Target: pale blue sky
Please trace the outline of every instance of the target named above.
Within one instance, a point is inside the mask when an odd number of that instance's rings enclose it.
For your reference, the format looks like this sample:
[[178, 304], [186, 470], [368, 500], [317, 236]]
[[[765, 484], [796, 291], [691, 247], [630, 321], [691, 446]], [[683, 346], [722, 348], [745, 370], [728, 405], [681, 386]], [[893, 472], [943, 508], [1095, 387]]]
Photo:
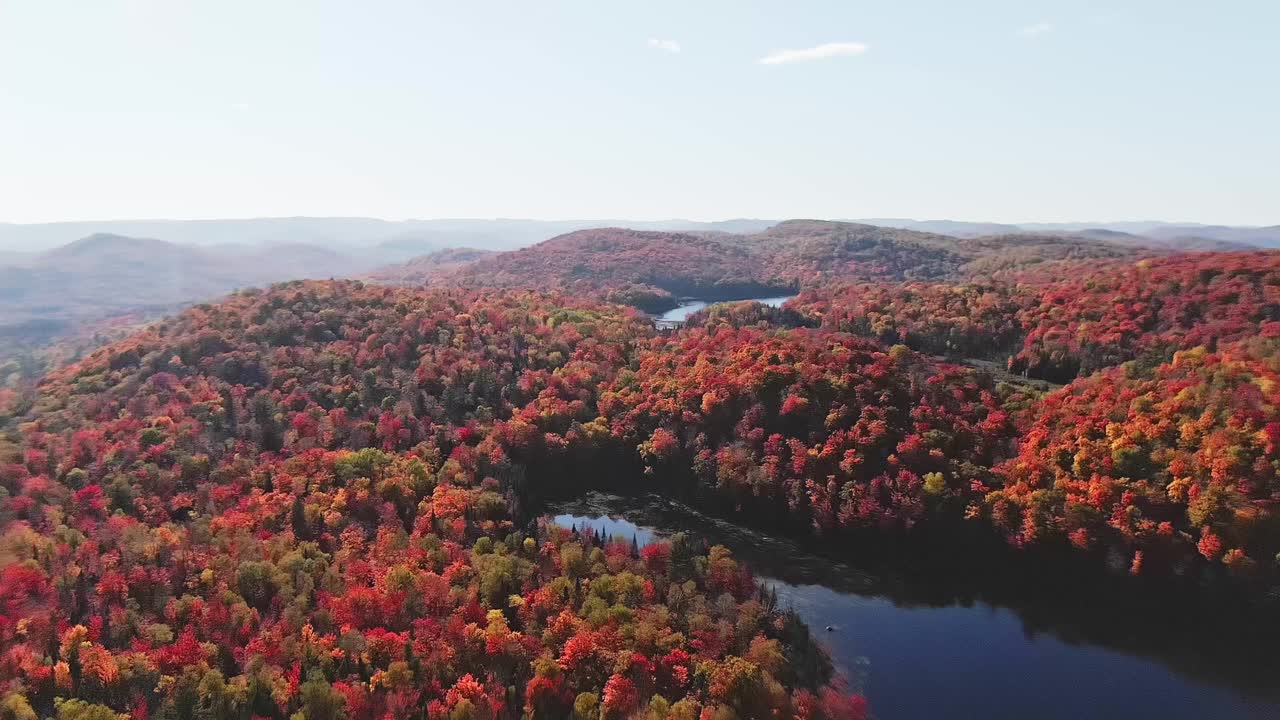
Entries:
[[874, 2], [601, 1], [427, 2], [0, 0], [0, 221], [330, 215], [404, 217], [669, 218], [897, 216], [1005, 221], [1158, 219], [1251, 224], [1280, 224], [1280, 3], [1275, 0], [1060, 2], [969, 0]]

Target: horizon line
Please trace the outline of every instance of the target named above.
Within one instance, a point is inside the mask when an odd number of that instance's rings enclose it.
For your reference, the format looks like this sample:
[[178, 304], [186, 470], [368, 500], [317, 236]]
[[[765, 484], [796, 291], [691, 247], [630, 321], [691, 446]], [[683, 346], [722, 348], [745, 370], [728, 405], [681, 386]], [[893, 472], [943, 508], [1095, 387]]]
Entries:
[[1032, 225], [1079, 225], [1094, 226], [1151, 223], [1176, 226], [1226, 227], [1259, 229], [1280, 226], [1280, 222], [1272, 224], [1213, 222], [1186, 220], [1164, 220], [1149, 218], [1098, 220], [1025, 220], [1013, 221], [960, 219], [944, 217], [927, 217], [921, 218], [898, 215], [877, 215], [858, 217], [826, 217], [799, 215], [776, 218], [753, 216], [734, 216], [711, 219], [697, 219], [679, 216], [650, 218], [614, 216], [591, 217], [585, 216], [574, 217], [456, 216], [391, 218], [373, 215], [295, 215], [230, 216], [224, 217], [139, 217], [25, 221], [0, 220], [0, 226], [19, 227], [105, 223], [196, 223], [313, 220], [357, 220], [383, 222], [391, 224], [422, 222], [492, 222], [575, 223], [639, 222], [646, 223], [688, 223], [709, 224], [735, 222], [769, 222], [778, 223], [793, 220], [809, 220], [833, 222], [868, 223], [875, 220], [921, 223], [953, 223], [1019, 226]]

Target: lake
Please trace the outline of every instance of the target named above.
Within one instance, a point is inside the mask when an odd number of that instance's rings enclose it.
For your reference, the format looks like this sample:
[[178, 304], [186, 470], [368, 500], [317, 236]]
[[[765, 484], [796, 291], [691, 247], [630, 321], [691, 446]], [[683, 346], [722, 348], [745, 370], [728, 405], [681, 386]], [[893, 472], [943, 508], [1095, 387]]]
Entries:
[[687, 299], [679, 306], [657, 316], [658, 322], [683, 322], [690, 315], [711, 305], [720, 302], [741, 302], [754, 301], [773, 307], [779, 307], [795, 295], [771, 297], [749, 298], [738, 301], [710, 301]]
[[1106, 607], [1078, 609], [1058, 630], [1045, 609], [1009, 608], [975, 599], [971, 594], [934, 587], [923, 593], [906, 587], [901, 578], [878, 575], [806, 553], [792, 542], [751, 531], [658, 498], [625, 498], [594, 493], [574, 501], [552, 505], [553, 521], [565, 527], [591, 528], [643, 544], [680, 530], [729, 547], [753, 568], [760, 580], [776, 589], [781, 605], [793, 607], [828, 649], [838, 670], [868, 697], [874, 716], [882, 720], [952, 718], [1014, 719], [1033, 718], [1280, 718], [1276, 688], [1234, 685], [1231, 668], [1199, 668], [1195, 647], [1173, 657], [1133, 639], [1125, 650], [1080, 640], [1080, 617], [1095, 616], [1113, 634], [1116, 619]]

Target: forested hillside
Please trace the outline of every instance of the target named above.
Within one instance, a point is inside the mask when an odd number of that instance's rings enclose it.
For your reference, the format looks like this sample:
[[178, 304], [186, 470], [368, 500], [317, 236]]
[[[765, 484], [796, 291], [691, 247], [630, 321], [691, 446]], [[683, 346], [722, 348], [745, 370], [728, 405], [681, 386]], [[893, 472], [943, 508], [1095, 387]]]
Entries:
[[399, 285], [420, 285], [432, 278], [471, 263], [492, 254], [492, 251], [470, 248], [448, 248], [415, 257], [402, 263], [378, 268], [364, 276], [376, 282]]
[[537, 404], [547, 422], [565, 424], [595, 407], [588, 388], [615, 373], [632, 344], [653, 331], [635, 312], [530, 293], [484, 298], [468, 293], [414, 293], [351, 283], [304, 283], [238, 295], [223, 305], [203, 307], [105, 350], [47, 380], [18, 445], [6, 448], [0, 513], [6, 557], [0, 623], [5, 712], [161, 716], [394, 716], [424, 706], [429, 717], [698, 717], [706, 708], [740, 717], [862, 718], [862, 702], [828, 686], [830, 666], [795, 620], [778, 609], [722, 548], [705, 549], [680, 539], [644, 548], [512, 521], [509, 490], [522, 469], [508, 458], [500, 439], [515, 412]]
[[727, 237], [611, 229], [580, 231], [552, 239], [531, 247], [486, 258], [439, 279], [439, 283], [453, 286], [506, 288], [538, 286], [558, 287], [576, 293], [608, 294], [612, 298], [649, 310], [661, 310], [675, 306], [679, 297], [743, 298], [764, 293], [779, 293], [790, 289], [790, 284], [767, 266], [762, 266], [751, 250], [726, 241]]
[[[950, 245], [941, 237], [836, 224], [798, 223], [755, 236], [690, 236], [607, 230], [573, 234], [522, 252], [483, 257], [441, 275], [440, 287], [399, 287], [354, 281], [295, 281], [196, 306], [96, 351], [0, 402], [0, 707], [10, 717], [153, 717], [708, 718], [861, 718], [867, 711], [808, 633], [726, 550], [680, 536], [645, 547], [549, 526], [535, 511], [542, 500], [597, 488], [662, 494], [843, 553], [926, 534], [964, 544], [979, 536], [1054, 563], [1068, 555], [1104, 574], [1172, 579], [1183, 593], [1200, 586], [1262, 599], [1277, 585], [1280, 544], [1280, 368], [1275, 274], [1280, 253], [1208, 253], [1135, 258], [1128, 251], [1077, 243], [1017, 259], [1016, 250], [1041, 241], [1009, 236]], [[632, 292], [658, 297], [762, 287], [803, 289], [782, 309], [746, 302], [709, 307], [676, 331], [658, 331]], [[1001, 259], [1005, 269], [980, 280], [969, 273], [973, 263]], [[1021, 376], [1064, 383], [1064, 388], [1010, 381]], [[991, 373], [979, 361], [1002, 363], [1010, 373]]]
[[[0, 265], [0, 296], [7, 304], [0, 316], [0, 388], [16, 388], [120, 335], [113, 328], [136, 327], [194, 303], [216, 299], [236, 289], [289, 279], [351, 277], [404, 286], [428, 284], [462, 288], [556, 288], [658, 313], [676, 306], [680, 298], [731, 299], [788, 294], [799, 288], [836, 280], [936, 279], [1022, 270], [1048, 262], [1137, 256], [1142, 251], [1080, 238], [1011, 236], [966, 239], [866, 225], [812, 221], [787, 221], [750, 235], [708, 231], [692, 233], [604, 229], [575, 231], [520, 250], [505, 252], [450, 246], [388, 266], [386, 260], [415, 254], [413, 248], [434, 248], [432, 237], [419, 233], [392, 237], [373, 247], [358, 249], [294, 242], [261, 246], [239, 245], [197, 246], [99, 233], [44, 252], [14, 257]], [[301, 222], [254, 226], [266, 238], [293, 237], [312, 225]], [[188, 228], [207, 241], [240, 226], [232, 223]], [[747, 222], [707, 225], [734, 229], [761, 225]], [[350, 226], [374, 232], [358, 221]]]
[[1172, 352], [1256, 335], [1280, 318], [1280, 253], [1255, 251], [1242, 253], [1194, 253], [1063, 267], [1053, 262], [1005, 277], [961, 283], [887, 283], [831, 284], [803, 293], [791, 307], [826, 326], [904, 344], [935, 354], [1006, 361], [1011, 372], [1061, 383], [1133, 359], [1148, 365], [1171, 359]]
[[405, 284], [424, 283], [455, 287], [555, 287], [657, 312], [674, 307], [681, 297], [728, 300], [782, 293], [839, 280], [908, 280], [955, 279], [971, 275], [1022, 270], [1045, 263], [1139, 257], [1143, 251], [1088, 239], [1037, 235], [1007, 235], [963, 239], [943, 235], [852, 223], [792, 219], [753, 234], [652, 232], [612, 228], [577, 231], [524, 249], [477, 258], [475, 262], [442, 269], [440, 261], [454, 259], [432, 255], [373, 274], [373, 279]]

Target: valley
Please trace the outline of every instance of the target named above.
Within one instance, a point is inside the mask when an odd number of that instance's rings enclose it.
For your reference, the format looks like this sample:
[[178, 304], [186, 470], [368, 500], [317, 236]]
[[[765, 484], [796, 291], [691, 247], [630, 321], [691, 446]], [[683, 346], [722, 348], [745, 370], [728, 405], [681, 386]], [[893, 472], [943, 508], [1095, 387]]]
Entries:
[[[1181, 252], [1021, 234], [962, 238], [844, 223], [795, 221], [741, 235], [590, 228], [515, 251], [445, 250], [348, 279], [293, 280], [216, 297], [222, 264], [168, 265], [160, 245], [113, 239], [83, 243], [68, 271], [195, 272], [180, 290], [216, 296], [178, 311], [159, 305], [27, 370], [40, 381], [10, 384], [0, 402], [0, 552], [4, 552], [0, 673], [24, 704], [47, 711], [68, 695], [115, 711], [181, 714], [188, 697], [238, 716], [324, 715], [326, 706], [369, 717], [425, 704], [428, 717], [698, 717], [706, 709], [746, 719], [781, 712], [818, 720], [927, 717], [932, 702], [984, 717], [1072, 717], [1101, 706], [1131, 715], [1268, 717], [1278, 707], [1273, 685], [1277, 617], [1280, 388], [1280, 256], [1273, 251]], [[138, 259], [88, 261], [101, 246], [140, 252]], [[982, 686], [994, 673], [1012, 684], [1002, 696]], [[583, 524], [623, 531], [622, 540], [580, 530]], [[1045, 695], [1071, 695], [1051, 712], [1036, 704]]]
[[1280, 720], [1280, 93], [1274, 92], [1280, 4], [917, 2], [256, 2], [2, 0], [0, 19], [0, 720]]
[[[1117, 605], [1100, 603], [1097, 594], [1040, 576], [1040, 589], [1003, 581], [994, 573], [946, 567], [954, 558], [887, 561], [873, 553], [855, 551], [839, 557], [735, 525], [732, 518], [713, 518], [659, 496], [626, 497], [596, 493], [550, 504], [555, 524], [646, 545], [680, 533], [725, 545], [752, 565], [784, 606], [793, 607], [829, 650], [840, 671], [862, 690], [879, 715], [898, 718], [933, 718], [940, 702], [959, 715], [995, 718], [1077, 718], [1100, 706], [1132, 716], [1156, 713], [1170, 718], [1194, 718], [1225, 712], [1236, 718], [1271, 718], [1280, 707], [1269, 648], [1275, 639], [1250, 636], [1258, 629], [1242, 617], [1221, 619], [1211, 627], [1175, 628], [1175, 618], [1188, 608], [1170, 608], [1158, 618], [1129, 615], [1124, 633], [1117, 634]], [[983, 685], [994, 671], [1006, 682], [1000, 694], [974, 693], [972, 687]], [[1041, 704], [1045, 695], [1061, 698], [1051, 709]]]

